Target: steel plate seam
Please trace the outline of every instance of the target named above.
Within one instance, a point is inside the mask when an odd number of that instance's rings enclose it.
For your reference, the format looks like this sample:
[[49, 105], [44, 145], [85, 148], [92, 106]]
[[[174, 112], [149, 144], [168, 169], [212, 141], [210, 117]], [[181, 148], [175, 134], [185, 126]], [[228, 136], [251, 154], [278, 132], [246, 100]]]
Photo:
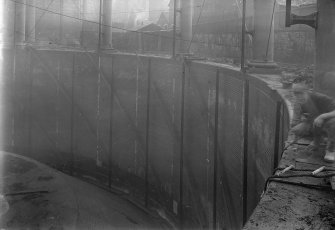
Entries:
[[249, 131], [248, 127], [249, 111], [249, 81], [250, 80], [246, 79], [244, 85], [244, 112], [243, 125], [244, 131], [243, 129], [244, 134], [243, 141], [244, 145], [243, 146], [243, 224], [246, 223], [247, 219], [247, 208], [248, 202], [247, 198], [248, 188], [247, 190], [248, 184], [248, 135]]

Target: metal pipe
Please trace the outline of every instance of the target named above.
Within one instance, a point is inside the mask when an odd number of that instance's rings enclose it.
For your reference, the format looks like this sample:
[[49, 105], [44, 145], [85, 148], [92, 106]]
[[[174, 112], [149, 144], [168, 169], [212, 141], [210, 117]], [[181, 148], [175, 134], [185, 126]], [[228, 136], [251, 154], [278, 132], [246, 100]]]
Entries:
[[291, 25], [291, 0], [286, 0], [286, 14], [285, 23], [285, 27], [290, 27]]
[[83, 48], [84, 44], [85, 28], [85, 20], [87, 20], [86, 13], [88, 7], [87, 6], [87, 0], [81, 0], [81, 5], [82, 3], [81, 10], [81, 16], [82, 22], [81, 27], [80, 44]]
[[177, 15], [176, 17], [177, 9], [177, 0], [174, 0], [174, 9], [173, 13], [174, 11], [173, 16], [173, 44], [172, 57], [175, 57], [176, 55], [176, 19]]
[[192, 38], [192, 28], [193, 8], [193, 0], [182, 0], [181, 3], [181, 36], [182, 40], [181, 44], [181, 52], [183, 53], [187, 53], [188, 51], [189, 43], [191, 42]]
[[[18, 12], [17, 11], [17, 4], [16, 2], [12, 3], [14, 4], [14, 16], [13, 20], [14, 18], [13, 29], [13, 47], [12, 45], [13, 51], [13, 60], [12, 64], [14, 69], [15, 67], [15, 57], [16, 51], [15, 53], [17, 39], [16, 36], [17, 38], [16, 32], [17, 34], [17, 18], [16, 16]], [[12, 71], [14, 70], [13, 68]]]
[[[275, 35], [274, 34], [273, 30], [272, 29], [274, 25], [273, 26], [274, 22], [274, 18], [276, 3], [277, 0], [274, 0], [272, 13], [271, 20], [271, 21], [268, 37], [266, 50], [266, 54], [265, 61], [268, 61], [268, 58], [269, 48], [271, 36]], [[273, 58], [270, 60], [273, 61]]]
[[317, 3], [318, 14], [317, 25], [316, 23], [317, 28], [315, 38], [315, 60], [314, 83], [314, 88], [316, 91], [323, 92], [330, 95], [334, 96], [334, 89], [335, 85], [334, 81], [335, 63], [335, 48], [334, 44], [335, 38], [334, 30], [335, 26], [335, 0], [318, 0]]
[[103, 47], [106, 48], [112, 48], [112, 14], [111, 16], [112, 10], [112, 0], [103, 0], [103, 13], [102, 18], [103, 16], [102, 24], [103, 38]]
[[98, 45], [97, 50], [99, 54], [101, 50], [101, 42], [102, 38], [101, 36], [102, 30], [101, 26], [102, 28], [102, 14], [103, 0], [100, 0], [99, 11], [99, 21], [98, 36]]
[[35, 5], [35, 0], [30, 0], [30, 4], [31, 6], [26, 6], [26, 18], [25, 37], [25, 41], [31, 43], [35, 42], [36, 32], [35, 28], [36, 12], [36, 8], [32, 6], [36, 6]]
[[15, 37], [16, 43], [22, 44], [25, 40], [25, 29], [26, 9], [26, 5], [24, 0], [17, 0], [17, 4], [15, 1], [15, 22], [14, 20], [15, 26], [15, 30], [14, 30], [16, 38]]
[[274, 5], [272, 1], [268, 0], [254, 0], [254, 29], [252, 46], [253, 50], [253, 59], [252, 63], [259, 63], [263, 64], [268, 67], [272, 65], [268, 63], [273, 63], [274, 45], [274, 27], [271, 25], [275, 22], [272, 18], [273, 14], [273, 7]]
[[63, 25], [64, 23], [63, 18], [62, 14], [63, 16], [64, 0], [60, 0], [60, 16], [59, 21], [60, 19], [59, 24], [60, 22], [59, 38], [59, 43], [62, 44], [63, 44]]
[[246, 0], [243, 0], [242, 13], [242, 29], [241, 46], [241, 70], [244, 74], [246, 72], [245, 67], [245, 44], [246, 26]]

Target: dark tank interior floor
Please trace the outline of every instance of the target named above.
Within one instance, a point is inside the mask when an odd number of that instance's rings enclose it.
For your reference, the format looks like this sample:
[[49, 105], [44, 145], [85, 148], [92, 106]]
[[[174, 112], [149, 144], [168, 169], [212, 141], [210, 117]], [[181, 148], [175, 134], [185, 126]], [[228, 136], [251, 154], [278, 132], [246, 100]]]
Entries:
[[4, 152], [0, 152], [1, 165], [0, 198], [0, 215], [1, 219], [0, 226], [1, 229], [123, 229], [153, 229], [164, 228], [167, 226], [158, 218], [152, 216], [123, 199], [109, 192], [87, 183], [62, 173], [30, 159], [13, 154]]

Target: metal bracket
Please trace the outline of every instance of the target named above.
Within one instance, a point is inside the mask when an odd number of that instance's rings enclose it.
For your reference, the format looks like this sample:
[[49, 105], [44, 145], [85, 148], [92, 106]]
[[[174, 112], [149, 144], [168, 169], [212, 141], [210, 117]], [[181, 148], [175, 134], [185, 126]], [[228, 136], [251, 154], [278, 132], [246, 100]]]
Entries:
[[318, 19], [318, 12], [315, 12], [311, 14], [305, 16], [301, 16], [291, 13], [291, 0], [286, 0], [286, 16], [285, 25], [286, 27], [290, 27], [291, 25], [300, 24], [304, 24], [310, 26], [315, 29], [317, 29]]
[[313, 27], [311, 28], [317, 29], [317, 27], [318, 13], [316, 12], [313, 13], [309, 15], [304, 16], [294, 15], [296, 14], [291, 14], [291, 21], [290, 25], [299, 24], [303, 24]]

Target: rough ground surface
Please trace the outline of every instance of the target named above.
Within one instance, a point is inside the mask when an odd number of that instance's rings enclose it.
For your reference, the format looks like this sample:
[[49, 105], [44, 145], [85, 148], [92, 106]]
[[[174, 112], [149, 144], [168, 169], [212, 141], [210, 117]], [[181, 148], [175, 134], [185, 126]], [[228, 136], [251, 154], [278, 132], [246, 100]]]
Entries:
[[167, 226], [159, 217], [153, 216], [116, 195], [59, 172], [35, 161], [10, 153], [0, 152], [1, 167], [0, 194], [0, 229], [111, 229], [149, 229], [166, 228]]
[[[244, 229], [251, 230], [294, 229], [292, 230], [326, 230], [335, 229], [335, 191], [331, 189], [329, 179], [305, 177], [298, 177], [296, 178], [284, 178], [280, 180], [291, 182], [305, 184], [307, 187], [301, 185], [293, 185], [285, 183], [274, 182], [270, 182], [260, 202], [244, 227]], [[325, 165], [327, 170], [335, 170], [335, 164], [324, 163], [322, 149], [319, 153], [307, 150], [308, 140], [301, 140], [296, 144], [291, 146], [284, 152], [280, 163], [279, 168], [284, 168], [290, 165], [294, 165], [295, 169], [301, 169], [309, 171], [290, 171], [281, 175], [297, 175], [309, 173], [314, 170]], [[292, 100], [289, 90], [282, 90], [280, 84], [275, 76], [261, 76], [261, 78], [269, 83], [270, 87], [278, 91], [286, 101], [288, 106], [291, 110], [290, 118], [293, 118], [293, 111]], [[322, 186], [322, 189], [311, 188], [312, 185]], [[333, 171], [319, 173], [324, 175]]]
[[[294, 229], [298, 230], [309, 229], [313, 230], [321, 229], [326, 230], [335, 229], [335, 191], [329, 190], [330, 186], [329, 182], [325, 179], [313, 178], [299, 178], [290, 179], [286, 178], [283, 181], [289, 181], [311, 185], [320, 185], [325, 186], [325, 189], [320, 189], [308, 188], [297, 185], [292, 185], [283, 183], [271, 182], [266, 192], [245, 227], [245, 229], [251, 230], [256, 229]], [[280, 167], [284, 167], [293, 164], [296, 169], [307, 169], [314, 170], [323, 165], [330, 169], [335, 169], [332, 165], [323, 164], [320, 155], [315, 157], [310, 153], [305, 151], [306, 146], [295, 145], [285, 152]], [[289, 175], [303, 173], [301, 172], [288, 172], [282, 175]]]

